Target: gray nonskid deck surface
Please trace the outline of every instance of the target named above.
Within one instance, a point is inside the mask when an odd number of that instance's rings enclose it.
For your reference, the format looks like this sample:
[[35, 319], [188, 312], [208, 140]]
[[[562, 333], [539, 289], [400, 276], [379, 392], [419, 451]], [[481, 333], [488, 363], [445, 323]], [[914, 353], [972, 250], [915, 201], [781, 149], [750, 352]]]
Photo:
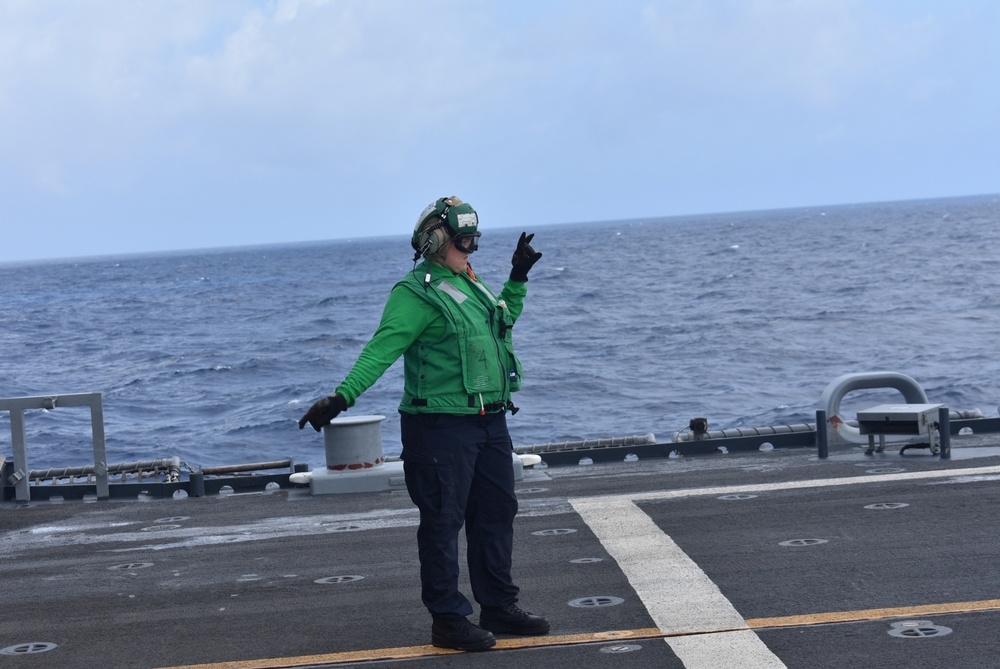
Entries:
[[[1000, 622], [997, 513], [1000, 450], [982, 439], [955, 442], [951, 462], [921, 454], [862, 456], [856, 448], [835, 449], [827, 461], [801, 450], [528, 470], [518, 486], [521, 509], [516, 526], [515, 577], [522, 589], [521, 606], [550, 618], [551, 636], [533, 639], [502, 638], [497, 650], [478, 654], [437, 654], [429, 645], [429, 617], [420, 603], [415, 538], [417, 515], [404, 492], [311, 497], [300, 490], [179, 500], [13, 505], [0, 506], [0, 575], [5, 599], [0, 631], [1, 663], [19, 667], [174, 667], [216, 663], [216, 667], [342, 666], [391, 658], [401, 666], [533, 666], [794, 667], [992, 667], [997, 645], [990, 634]], [[927, 622], [909, 636], [890, 635], [900, 624]]]

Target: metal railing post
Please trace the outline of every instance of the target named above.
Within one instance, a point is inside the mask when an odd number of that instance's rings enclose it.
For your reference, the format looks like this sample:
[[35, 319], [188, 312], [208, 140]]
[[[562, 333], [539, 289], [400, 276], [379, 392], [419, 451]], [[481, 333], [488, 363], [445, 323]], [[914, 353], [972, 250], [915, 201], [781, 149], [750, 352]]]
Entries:
[[11, 407], [10, 412], [10, 424], [14, 465], [13, 482], [15, 486], [15, 499], [20, 502], [30, 500], [30, 495], [25, 440], [24, 417], [23, 409]]
[[939, 410], [938, 425], [938, 430], [940, 445], [940, 459], [947, 460], [951, 459], [950, 432], [950, 414], [947, 407], [941, 407]]
[[825, 410], [817, 410], [816, 415], [816, 439], [819, 459], [826, 459], [828, 456], [828, 436], [826, 423], [827, 419], [827, 415]]
[[10, 398], [0, 398], [0, 411], [8, 411], [10, 415], [12, 445], [14, 461], [14, 472], [9, 482], [15, 486], [15, 501], [30, 501], [30, 485], [25, 432], [24, 412], [29, 409], [40, 409], [53, 410], [58, 407], [74, 407], [89, 406], [91, 414], [94, 460], [94, 465], [97, 481], [97, 498], [103, 500], [110, 499], [110, 494], [103, 414], [102, 397], [100, 393], [80, 393], [74, 394]]
[[103, 410], [100, 394], [97, 394], [96, 401], [90, 402], [93, 441], [97, 496], [100, 501], [110, 499], [110, 494], [108, 470], [104, 429]]

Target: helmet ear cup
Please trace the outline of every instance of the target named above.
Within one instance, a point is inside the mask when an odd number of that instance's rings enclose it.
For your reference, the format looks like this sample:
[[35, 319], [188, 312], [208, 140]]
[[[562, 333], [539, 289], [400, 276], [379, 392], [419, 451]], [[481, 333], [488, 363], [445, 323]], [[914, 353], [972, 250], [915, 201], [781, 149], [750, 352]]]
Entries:
[[418, 250], [421, 256], [426, 257], [436, 254], [450, 239], [444, 228], [445, 223], [438, 223], [436, 224], [427, 226], [420, 234], [418, 240]]

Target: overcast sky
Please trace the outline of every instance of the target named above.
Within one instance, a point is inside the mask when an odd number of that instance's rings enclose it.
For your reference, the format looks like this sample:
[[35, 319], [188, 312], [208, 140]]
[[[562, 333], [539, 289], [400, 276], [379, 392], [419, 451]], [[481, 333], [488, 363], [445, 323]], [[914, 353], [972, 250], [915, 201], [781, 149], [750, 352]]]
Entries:
[[0, 261], [407, 234], [425, 204], [454, 193], [477, 207], [483, 226], [503, 227], [952, 196], [1000, 192], [1000, 6], [996, 0], [291, 0], [0, 0]]

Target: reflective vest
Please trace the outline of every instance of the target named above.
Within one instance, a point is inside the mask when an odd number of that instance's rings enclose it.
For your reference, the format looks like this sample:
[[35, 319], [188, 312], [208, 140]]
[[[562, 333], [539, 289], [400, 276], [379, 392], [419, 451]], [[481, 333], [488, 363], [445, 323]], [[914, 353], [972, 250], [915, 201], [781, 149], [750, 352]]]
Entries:
[[407, 275], [393, 288], [409, 290], [442, 315], [446, 321], [445, 335], [433, 341], [417, 339], [404, 353], [404, 393], [399, 409], [408, 413], [448, 413], [453, 414], [492, 413], [510, 409], [510, 394], [520, 388], [522, 370], [513, 348], [512, 327], [522, 308], [527, 286], [523, 283], [507, 281], [499, 299], [480, 281], [466, 274], [457, 274], [432, 263], [426, 263]]

